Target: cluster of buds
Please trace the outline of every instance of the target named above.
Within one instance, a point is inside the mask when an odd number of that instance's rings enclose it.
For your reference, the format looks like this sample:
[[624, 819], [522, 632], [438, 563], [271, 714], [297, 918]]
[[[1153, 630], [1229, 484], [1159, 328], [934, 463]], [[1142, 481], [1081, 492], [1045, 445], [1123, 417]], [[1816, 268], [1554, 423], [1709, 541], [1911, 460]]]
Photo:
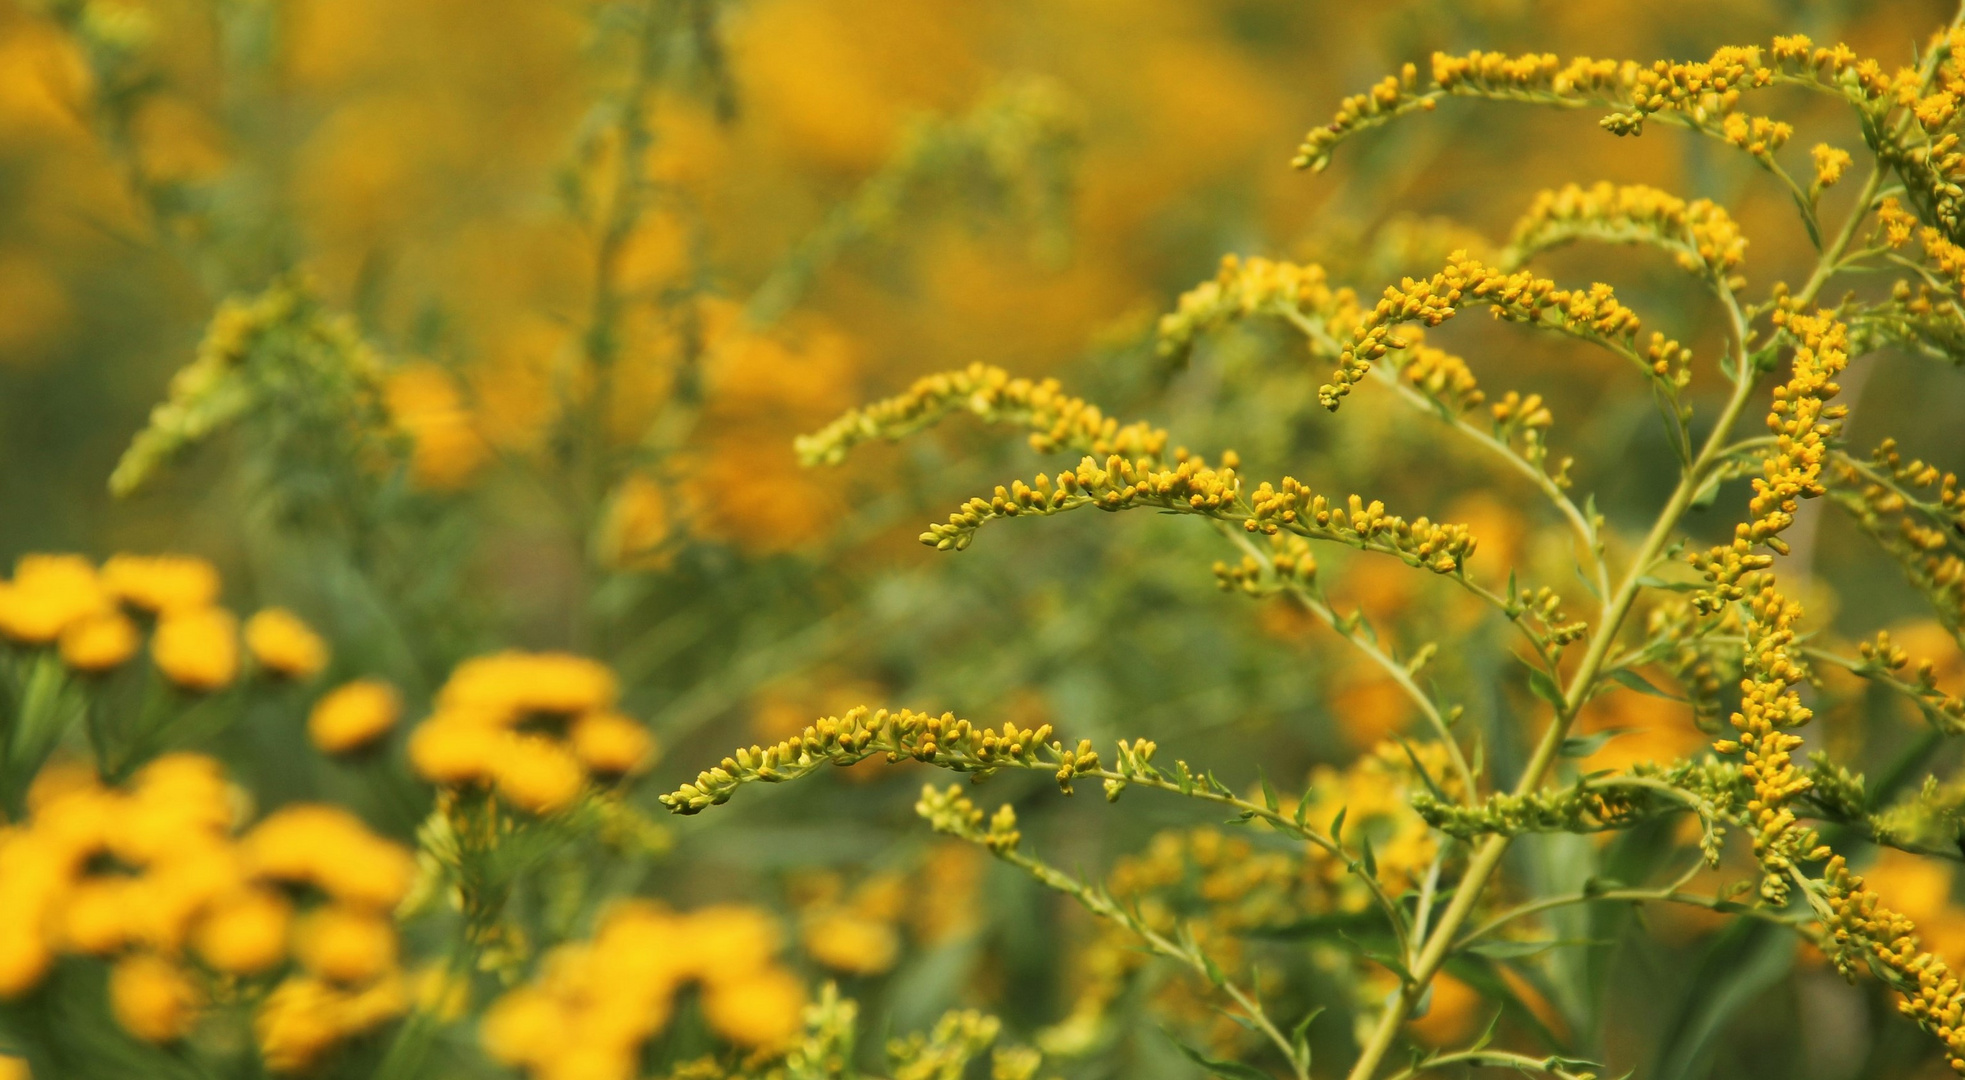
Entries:
[[1319, 402], [1333, 410], [1370, 369], [1371, 363], [1393, 350], [1407, 348], [1413, 343], [1392, 333], [1397, 325], [1409, 323], [1438, 326], [1466, 307], [1486, 303], [1496, 317], [1563, 332], [1630, 352], [1641, 321], [1619, 301], [1610, 286], [1598, 283], [1585, 290], [1567, 290], [1526, 270], [1509, 273], [1489, 267], [1462, 251], [1455, 251], [1442, 271], [1423, 281], [1409, 278], [1387, 288], [1378, 303], [1360, 319], [1339, 357], [1330, 382], [1319, 388]]
[[1222, 591], [1239, 591], [1252, 596], [1265, 596], [1278, 587], [1310, 587], [1316, 584], [1318, 566], [1307, 542], [1303, 538], [1278, 534], [1270, 537], [1271, 551], [1264, 560], [1248, 554], [1236, 565], [1217, 560], [1212, 569]]
[[1965, 987], [1942, 959], [1922, 949], [1912, 920], [1882, 904], [1878, 896], [1866, 886], [1862, 878], [1850, 872], [1842, 855], [1831, 858], [1824, 874], [1824, 898], [1830, 912], [1823, 947], [1844, 977], [1855, 980], [1859, 959], [1887, 970], [1902, 995], [1898, 1010], [1945, 1043], [1947, 1063], [1958, 1073], [1965, 1073]]
[[782, 782], [806, 776], [823, 765], [850, 766], [879, 754], [891, 763], [909, 759], [959, 772], [987, 775], [1002, 768], [1054, 769], [1061, 788], [1069, 794], [1074, 777], [1099, 771], [1099, 757], [1087, 740], [1072, 748], [1052, 739], [1050, 724], [1024, 730], [1007, 721], [1001, 729], [978, 727], [949, 713], [935, 715], [905, 710], [894, 712], [857, 707], [838, 717], [823, 717], [794, 736], [771, 746], [741, 749], [658, 801], [675, 813], [688, 815], [725, 802], [745, 783]]
[[1806, 724], [1813, 716], [1793, 687], [1807, 678], [1807, 671], [1792, 648], [1801, 606], [1779, 593], [1768, 575], [1758, 575], [1746, 629], [1741, 708], [1730, 719], [1738, 737], [1714, 744], [1720, 755], [1744, 755], [1743, 775], [1752, 787], [1752, 799], [1746, 804], [1746, 821], [1754, 839], [1754, 851], [1763, 869], [1761, 895], [1771, 903], [1783, 903], [1788, 893], [1789, 874], [1803, 858], [1818, 858], [1816, 833], [1799, 823], [1790, 805], [1811, 787], [1811, 779], [1793, 762], [1792, 753], [1804, 741], [1789, 730]]
[[1323, 267], [1313, 264], [1299, 264], [1256, 257], [1244, 259], [1226, 255], [1215, 278], [1181, 294], [1175, 311], [1162, 316], [1157, 326], [1158, 352], [1162, 357], [1184, 358], [1197, 338], [1232, 321], [1257, 315], [1309, 314], [1338, 325], [1356, 319], [1356, 296], [1349, 288], [1332, 288]]
[[1330, 540], [1367, 550], [1396, 555], [1410, 565], [1421, 566], [1443, 575], [1461, 571], [1476, 549], [1477, 540], [1463, 524], [1435, 523], [1423, 516], [1410, 522], [1388, 512], [1380, 500], [1365, 501], [1355, 493], [1341, 506], [1292, 477], [1285, 476], [1279, 488], [1263, 482], [1248, 497], [1249, 513], [1243, 525], [1248, 532], [1272, 535], [1285, 531], [1312, 538]]
[[1885, 440], [1873, 454], [1873, 464], [1867, 467], [1846, 459], [1837, 459], [1832, 472], [1837, 501], [1849, 510], [1854, 520], [1897, 560], [1913, 583], [1929, 598], [1941, 622], [1956, 634], [1965, 624], [1965, 494], [1956, 475], [1916, 459], [1905, 461], [1894, 440]]
[[1130, 459], [1115, 454], [1107, 457], [1103, 467], [1087, 455], [1074, 472], [1060, 472], [1055, 481], [1040, 473], [1029, 486], [1019, 481], [1008, 487], [998, 486], [990, 498], [974, 497], [951, 514], [947, 522], [932, 525], [918, 537], [923, 544], [945, 551], [966, 549], [978, 529], [988, 521], [1025, 515], [1049, 515], [1089, 505], [1111, 512], [1147, 506], [1218, 517], [1231, 517], [1238, 504], [1241, 481], [1235, 469], [1240, 460], [1230, 451], [1219, 470], [1207, 465], [1202, 457], [1180, 453], [1173, 467], [1163, 466], [1148, 458]]
[[1680, 268], [1715, 281], [1725, 281], [1743, 260], [1747, 241], [1741, 230], [1724, 208], [1705, 198], [1691, 202], [1646, 185], [1617, 185], [1602, 181], [1587, 188], [1574, 184], [1540, 193], [1515, 228], [1506, 264], [1516, 266], [1540, 253], [1584, 238], [1606, 242], [1651, 244], [1671, 252]]
[[[1464, 358], [1441, 349], [1416, 344], [1398, 354], [1405, 359], [1397, 366], [1400, 381], [1453, 414], [1463, 413], [1484, 403], [1486, 398]], [[1419, 332], [1415, 331], [1408, 335], [1408, 340], [1416, 340]]]
[[993, 815], [987, 815], [954, 784], [942, 790], [926, 784], [915, 807], [916, 813], [930, 824], [935, 831], [984, 846], [997, 855], [1015, 851], [1022, 838], [1013, 807], [1006, 803]]
[[1786, 554], [1787, 547], [1777, 536], [1792, 524], [1799, 499], [1818, 497], [1826, 492], [1821, 480], [1830, 440], [1837, 432], [1848, 409], [1826, 404], [1841, 388], [1832, 380], [1847, 365], [1847, 326], [1826, 312], [1815, 315], [1776, 313], [1776, 319], [1796, 340], [1789, 382], [1776, 388], [1767, 423], [1777, 440], [1775, 451], [1763, 460], [1763, 476], [1756, 479], [1749, 509], [1754, 518], [1753, 539]]
[[[1965, 734], [1965, 700], [1938, 687], [1936, 664], [1929, 658], [1919, 659], [1914, 666], [1909, 653], [1891, 640], [1888, 630], [1878, 633], [1873, 641], [1860, 644], [1859, 653], [1865, 665], [1860, 670], [1873, 679], [1882, 679], [1906, 694], [1938, 729], [1949, 734]], [[1915, 682], [1907, 682], [1896, 674], [1909, 668]]]
[[1086, 400], [1065, 393], [1057, 381], [1013, 377], [1000, 367], [976, 363], [964, 369], [922, 377], [903, 393], [848, 412], [815, 434], [799, 437], [794, 446], [804, 464], [838, 464], [854, 446], [877, 439], [895, 440], [936, 423], [950, 413], [966, 411], [986, 421], [1028, 428], [1032, 447], [1040, 452], [1075, 452], [1099, 455], [1117, 454], [1157, 461], [1166, 448], [1167, 432], [1140, 421], [1123, 426]]

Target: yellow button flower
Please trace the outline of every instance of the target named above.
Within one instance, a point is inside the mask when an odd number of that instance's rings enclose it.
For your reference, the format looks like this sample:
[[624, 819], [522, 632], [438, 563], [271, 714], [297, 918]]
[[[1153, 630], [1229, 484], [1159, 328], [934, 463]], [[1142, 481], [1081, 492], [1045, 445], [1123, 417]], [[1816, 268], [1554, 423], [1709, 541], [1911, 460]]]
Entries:
[[172, 555], [145, 556], [120, 554], [111, 557], [102, 567], [102, 578], [110, 593], [126, 604], [159, 615], [177, 611], [202, 609], [213, 605], [220, 595], [220, 576], [210, 561], [195, 557]]
[[24, 555], [18, 560], [14, 580], [0, 584], [0, 634], [19, 642], [34, 644], [52, 643], [69, 625], [109, 607], [109, 597], [90, 563], [77, 555]]
[[202, 996], [185, 971], [175, 964], [155, 954], [141, 953], [120, 959], [112, 969], [109, 982], [111, 1008], [118, 1022], [133, 1035], [153, 1043], [172, 1042], [184, 1036], [195, 1021]]
[[223, 609], [207, 607], [172, 610], [161, 618], [152, 640], [152, 655], [160, 671], [172, 682], [184, 689], [195, 692], [211, 692], [227, 686], [236, 676], [239, 663], [238, 631], [236, 617]]
[[213, 969], [232, 974], [254, 974], [271, 968], [285, 958], [292, 907], [282, 895], [267, 889], [251, 888], [222, 899], [215, 904], [202, 923], [194, 939], [199, 953]]
[[473, 783], [488, 777], [506, 735], [498, 729], [449, 720], [434, 720], [419, 726], [411, 736], [408, 749], [411, 764], [420, 777], [435, 784], [457, 786]]
[[568, 733], [574, 754], [590, 772], [605, 777], [619, 777], [640, 771], [652, 762], [656, 743], [643, 725], [619, 713], [587, 713], [575, 720]]
[[245, 629], [247, 647], [257, 665], [274, 674], [293, 679], [310, 679], [325, 667], [329, 658], [328, 646], [304, 621], [287, 609], [274, 607], [261, 610], [248, 620]]
[[577, 759], [558, 742], [537, 735], [505, 738], [492, 762], [492, 775], [498, 795], [518, 807], [538, 815], [557, 813], [572, 805], [584, 783], [584, 774]]
[[138, 627], [125, 615], [116, 610], [104, 610], [87, 615], [66, 625], [59, 636], [59, 652], [64, 663], [73, 670], [90, 673], [105, 672], [121, 665], [133, 656], [140, 643]]
[[295, 977], [284, 981], [270, 993], [254, 1018], [254, 1030], [266, 1068], [278, 1074], [305, 1070], [345, 1036], [342, 1018], [342, 994], [317, 978]]
[[379, 977], [394, 967], [397, 959], [397, 939], [393, 924], [386, 918], [370, 912], [332, 905], [308, 916], [297, 933], [295, 953], [311, 972], [336, 983], [349, 984], [368, 982]]
[[396, 723], [401, 711], [400, 697], [389, 684], [374, 679], [358, 679], [345, 684], [321, 698], [310, 712], [308, 723], [309, 736], [315, 747], [326, 754], [345, 754], [368, 746], [386, 734]]
[[767, 968], [741, 979], [709, 983], [705, 988], [702, 1004], [705, 1018], [712, 1030], [727, 1040], [747, 1047], [776, 1048], [788, 1042], [799, 1032], [806, 995], [803, 985], [789, 972], [776, 968]]

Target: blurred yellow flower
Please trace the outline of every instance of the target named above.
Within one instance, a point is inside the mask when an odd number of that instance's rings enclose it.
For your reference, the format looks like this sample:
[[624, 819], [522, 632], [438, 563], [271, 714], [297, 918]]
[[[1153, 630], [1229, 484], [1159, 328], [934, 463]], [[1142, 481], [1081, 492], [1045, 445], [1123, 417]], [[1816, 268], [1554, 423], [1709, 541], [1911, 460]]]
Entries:
[[220, 579], [216, 568], [208, 561], [197, 557], [173, 555], [149, 556], [118, 554], [106, 561], [102, 568], [102, 578], [110, 593], [126, 604], [159, 615], [181, 610], [207, 608], [219, 598]]
[[618, 777], [641, 771], [651, 763], [655, 752], [655, 741], [644, 725], [626, 716], [611, 712], [586, 713], [574, 720], [569, 729], [570, 742], [575, 755], [590, 773], [601, 776]]
[[68, 624], [60, 635], [59, 650], [64, 663], [74, 670], [93, 673], [106, 671], [121, 665], [134, 655], [140, 644], [140, 634], [134, 622], [120, 611], [107, 610], [85, 616]]
[[314, 747], [327, 754], [346, 754], [370, 745], [385, 735], [397, 722], [401, 709], [400, 697], [392, 686], [377, 679], [357, 679], [344, 684], [325, 695], [315, 704], [308, 717], [308, 732]]
[[87, 560], [75, 555], [30, 554], [18, 559], [13, 580], [0, 584], [0, 634], [22, 643], [43, 644], [54, 642], [68, 626], [84, 618], [104, 611], [109, 602], [95, 569]]
[[171, 961], [152, 953], [138, 953], [120, 959], [111, 970], [109, 984], [111, 1006], [117, 1021], [134, 1036], [154, 1043], [171, 1042], [185, 1036], [195, 1019], [203, 997], [184, 969]]
[[416, 486], [436, 490], [454, 490], [467, 484], [492, 454], [465, 405], [456, 380], [447, 370], [430, 363], [411, 363], [391, 372], [385, 388], [385, 401], [392, 420], [412, 441], [410, 475]]
[[778, 1048], [789, 1042], [801, 1029], [800, 1017], [807, 1000], [804, 986], [790, 973], [781, 969], [765, 968], [739, 978], [718, 980], [706, 984], [703, 1000], [704, 1017], [713, 1031], [734, 1043], [754, 1048]]
[[257, 664], [271, 673], [293, 679], [307, 679], [319, 673], [328, 664], [329, 652], [326, 642], [295, 614], [284, 608], [275, 607], [261, 610], [248, 619], [244, 631], [247, 648]]
[[236, 617], [222, 608], [173, 608], [159, 619], [151, 644], [152, 656], [158, 668], [169, 680], [185, 690], [204, 693], [221, 689], [230, 684], [237, 674], [239, 663], [238, 627]]
[[269, 969], [285, 958], [292, 906], [281, 894], [255, 886], [220, 900], [214, 905], [197, 933], [196, 944], [200, 956], [215, 970], [232, 974], [255, 974]]
[[800, 920], [800, 938], [805, 950], [815, 961], [832, 970], [852, 975], [874, 975], [891, 969], [900, 952], [900, 937], [891, 921], [874, 918], [842, 907], [828, 907], [805, 914]]
[[395, 967], [397, 956], [397, 940], [393, 925], [387, 918], [374, 912], [330, 905], [307, 915], [295, 932], [295, 954], [310, 972], [338, 984], [364, 983], [376, 979]]
[[559, 742], [540, 736], [507, 735], [496, 744], [489, 771], [498, 794], [517, 807], [538, 815], [548, 815], [567, 809], [577, 798], [584, 782], [581, 762]]

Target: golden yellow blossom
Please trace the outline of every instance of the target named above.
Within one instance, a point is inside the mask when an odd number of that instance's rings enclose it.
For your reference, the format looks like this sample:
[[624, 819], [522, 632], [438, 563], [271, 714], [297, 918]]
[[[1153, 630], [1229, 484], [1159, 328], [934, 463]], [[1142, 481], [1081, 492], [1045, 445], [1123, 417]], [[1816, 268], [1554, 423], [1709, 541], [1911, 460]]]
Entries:
[[768, 1049], [783, 1046], [799, 1031], [799, 1015], [806, 1002], [805, 988], [791, 973], [777, 969], [762, 969], [738, 978], [713, 981], [706, 987], [703, 999], [704, 1016], [711, 1028], [726, 1039], [743, 1046]]
[[238, 621], [231, 613], [219, 608], [181, 608], [172, 610], [160, 618], [151, 645], [153, 660], [166, 678], [185, 690], [206, 693], [221, 689], [230, 684], [237, 674], [239, 663]]
[[256, 663], [266, 671], [291, 679], [308, 679], [319, 673], [327, 664], [329, 656], [327, 643], [290, 610], [276, 607], [261, 610], [247, 620], [244, 631], [247, 648]]
[[93, 566], [79, 555], [23, 555], [17, 562], [13, 580], [0, 584], [0, 634], [19, 642], [35, 644], [53, 643], [68, 627], [83, 619], [104, 612], [109, 598]]
[[119, 554], [107, 559], [102, 568], [102, 579], [109, 592], [124, 603], [157, 615], [183, 610], [196, 610], [212, 606], [219, 597], [220, 579], [216, 568], [207, 560], [191, 556], [165, 555], [147, 556]]
[[394, 968], [397, 957], [397, 942], [393, 925], [386, 917], [370, 911], [330, 905], [309, 914], [297, 927], [295, 939], [295, 955], [309, 971], [334, 983], [345, 985], [372, 981]]
[[401, 699], [392, 686], [377, 679], [357, 679], [344, 684], [325, 695], [313, 706], [308, 718], [308, 732], [313, 745], [326, 754], [346, 754], [370, 745], [387, 734], [397, 721], [401, 710]]
[[79, 618], [62, 629], [59, 641], [59, 650], [64, 663], [74, 670], [93, 673], [107, 671], [121, 665], [134, 655], [141, 643], [137, 626], [121, 611], [107, 610]]
[[203, 997], [184, 969], [171, 961], [151, 953], [138, 953], [118, 961], [111, 971], [109, 986], [111, 1006], [118, 1022], [133, 1035], [153, 1043], [171, 1042], [183, 1037], [190, 1029]]
[[411, 477], [418, 486], [441, 491], [454, 490], [467, 484], [491, 456], [491, 451], [464, 402], [455, 377], [441, 367], [426, 363], [410, 363], [390, 373], [384, 389], [385, 402], [393, 422], [412, 440]]
[[292, 915], [291, 904], [280, 894], [267, 889], [254, 887], [217, 901], [204, 920], [196, 936], [197, 951], [204, 961], [218, 971], [235, 974], [254, 974], [271, 968], [286, 957], [288, 936]]
[[655, 742], [645, 726], [628, 717], [611, 711], [582, 714], [569, 727], [569, 737], [574, 754], [589, 772], [602, 776], [622, 776], [640, 771], [650, 765], [655, 752]]

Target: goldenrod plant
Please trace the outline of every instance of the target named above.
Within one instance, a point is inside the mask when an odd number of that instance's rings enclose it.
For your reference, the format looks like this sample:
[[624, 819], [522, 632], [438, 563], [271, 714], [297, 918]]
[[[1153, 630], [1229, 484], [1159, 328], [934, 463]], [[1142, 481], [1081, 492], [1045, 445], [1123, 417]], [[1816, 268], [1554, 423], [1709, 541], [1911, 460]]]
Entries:
[[[0, 660], [0, 1078], [430, 1080], [1164, 1080], [1942, 1076], [1965, 1070], [1965, 909], [1951, 899], [1965, 847], [1965, 499], [1957, 479], [1965, 338], [1965, 12], [1936, 30], [1892, 5], [1799, 3], [1781, 27], [1743, 5], [1298, 4], [1026, 3], [963, 12], [889, 0], [595, 0], [493, 7], [434, 0], [0, 0]], [[1281, 168], [1304, 102], [1361, 75], [1360, 58], [1432, 47], [1313, 128]], [[1603, 49], [1608, 26], [1630, 56], [1729, 42], [1701, 62], [1466, 51], [1475, 42]]]

